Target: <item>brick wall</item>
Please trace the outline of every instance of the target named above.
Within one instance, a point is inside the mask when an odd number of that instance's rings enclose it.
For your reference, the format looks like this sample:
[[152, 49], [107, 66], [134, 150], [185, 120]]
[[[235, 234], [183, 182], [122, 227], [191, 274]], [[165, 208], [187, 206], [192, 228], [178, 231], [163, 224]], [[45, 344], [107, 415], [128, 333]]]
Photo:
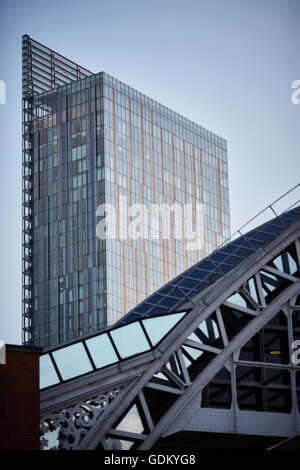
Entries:
[[6, 345], [6, 364], [0, 364], [0, 449], [24, 449], [28, 450], [39, 449], [39, 349], [20, 346]]

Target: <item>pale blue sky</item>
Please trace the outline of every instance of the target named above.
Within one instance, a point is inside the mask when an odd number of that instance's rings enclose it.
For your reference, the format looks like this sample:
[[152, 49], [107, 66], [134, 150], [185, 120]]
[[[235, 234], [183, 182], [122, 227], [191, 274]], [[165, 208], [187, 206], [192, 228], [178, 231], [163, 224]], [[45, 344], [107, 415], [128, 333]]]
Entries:
[[8, 342], [20, 343], [21, 306], [21, 36], [26, 33], [94, 72], [105, 71], [224, 137], [228, 143], [232, 229], [236, 229], [265, 206], [298, 182], [300, 173], [300, 107], [291, 103], [291, 82], [300, 78], [300, 27], [300, 0], [138, 0], [54, 0], [50, 1], [38, 0], [0, 0], [0, 79], [7, 83], [7, 105], [0, 105], [0, 151], [2, 175], [1, 187], [0, 278], [0, 338]]

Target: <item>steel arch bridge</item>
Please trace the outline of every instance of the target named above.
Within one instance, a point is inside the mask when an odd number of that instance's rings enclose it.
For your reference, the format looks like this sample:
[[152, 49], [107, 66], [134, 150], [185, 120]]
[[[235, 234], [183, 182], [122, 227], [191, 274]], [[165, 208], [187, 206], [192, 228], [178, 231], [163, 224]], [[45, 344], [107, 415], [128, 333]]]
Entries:
[[45, 351], [41, 357], [41, 448], [78, 449], [150, 449], [162, 438], [184, 431], [255, 436], [290, 437], [300, 432], [300, 370], [297, 353], [297, 340], [300, 347], [300, 206], [275, 218], [222, 247], [170, 282], [131, 311], [119, 322], [100, 334], [73, 342], [65, 346]]

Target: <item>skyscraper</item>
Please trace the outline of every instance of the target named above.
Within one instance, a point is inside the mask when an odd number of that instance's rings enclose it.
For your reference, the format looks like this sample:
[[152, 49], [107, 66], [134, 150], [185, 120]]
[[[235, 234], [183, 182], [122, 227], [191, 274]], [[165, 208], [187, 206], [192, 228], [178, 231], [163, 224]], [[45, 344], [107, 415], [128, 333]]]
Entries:
[[48, 347], [96, 332], [114, 322], [153, 292], [216, 248], [229, 235], [230, 225], [227, 156], [227, 146], [225, 140], [103, 72], [94, 74], [26, 36], [23, 36], [23, 320], [24, 342]]

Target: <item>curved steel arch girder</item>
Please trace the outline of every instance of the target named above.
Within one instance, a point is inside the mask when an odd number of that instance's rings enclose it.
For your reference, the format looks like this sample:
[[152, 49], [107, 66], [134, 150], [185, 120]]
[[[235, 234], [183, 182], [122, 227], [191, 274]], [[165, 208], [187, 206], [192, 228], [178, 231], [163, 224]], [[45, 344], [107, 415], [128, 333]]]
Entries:
[[193, 399], [196, 394], [212, 380], [215, 374], [224, 366], [231, 355], [238, 350], [257, 332], [265, 325], [282, 309], [290, 299], [300, 292], [300, 280], [298, 280], [277, 297], [275, 302], [269, 305], [240, 332], [209, 364], [203, 371], [186, 390], [185, 392], [166, 413], [146, 439], [142, 443], [139, 449], [149, 449], [162, 434], [182, 409]]

